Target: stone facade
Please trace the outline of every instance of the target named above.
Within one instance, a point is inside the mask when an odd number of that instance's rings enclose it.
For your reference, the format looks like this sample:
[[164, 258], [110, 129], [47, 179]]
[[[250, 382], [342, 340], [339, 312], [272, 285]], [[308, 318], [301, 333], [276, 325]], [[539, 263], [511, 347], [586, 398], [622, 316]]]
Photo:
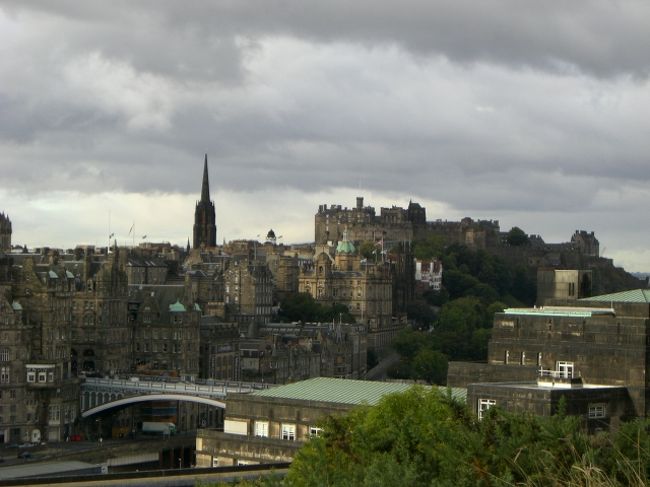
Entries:
[[249, 380], [259, 382], [263, 380], [268, 382], [283, 383], [320, 376], [353, 379], [361, 379], [365, 377], [367, 366], [367, 333], [364, 326], [353, 324], [309, 323], [270, 323], [260, 327], [257, 331], [257, 340], [244, 340], [242, 355], [242, 367], [255, 374], [249, 376]]
[[212, 316], [204, 316], [201, 320], [200, 332], [201, 336], [200, 345], [201, 349], [200, 356], [200, 374], [202, 378], [224, 380], [240, 380], [239, 359], [239, 327], [237, 323], [226, 323], [218, 321]]
[[315, 244], [335, 244], [342, 240], [343, 232], [347, 231], [348, 238], [355, 242], [382, 242], [387, 243], [406, 242], [438, 235], [447, 244], [457, 243], [466, 245], [472, 248], [484, 248], [500, 245], [501, 237], [498, 221], [484, 220], [475, 221], [470, 218], [465, 218], [460, 221], [426, 221], [426, 209], [417, 203], [411, 201], [406, 209], [395, 206], [388, 208], [381, 208], [378, 216], [374, 207], [364, 205], [363, 198], [358, 196], [356, 207], [349, 208], [338, 205], [320, 205], [315, 218]]
[[509, 411], [525, 411], [542, 417], [557, 414], [562, 406], [565, 414], [579, 417], [588, 431], [593, 433], [611, 429], [617, 429], [623, 421], [634, 417], [633, 407], [625, 387], [580, 387], [568, 388], [548, 387], [533, 383], [477, 383], [469, 385], [467, 398], [468, 404], [474, 413], [480, 417], [493, 405]]
[[318, 378], [247, 394], [229, 395], [225, 416], [223, 432], [204, 429], [197, 431], [196, 455], [197, 467], [266, 463], [291, 461], [300, 446], [311, 438], [322, 433], [318, 423], [326, 416], [345, 414], [360, 404], [376, 404], [384, 395], [407, 390], [411, 386], [402, 384], [323, 378]]
[[229, 320], [244, 324], [257, 323], [268, 323], [271, 319], [273, 299], [273, 288], [272, 275], [266, 264], [257, 261], [246, 259], [233, 259], [229, 267], [223, 272], [224, 294], [224, 300]]
[[133, 361], [136, 371], [143, 374], [161, 375], [166, 374], [181, 377], [187, 380], [192, 380], [198, 376], [199, 370], [200, 336], [200, 323], [201, 311], [199, 307], [186, 299], [186, 287], [181, 286], [131, 286], [129, 293], [129, 322], [133, 329]]
[[595, 236], [594, 232], [589, 232], [582, 230], [576, 230], [571, 239], [571, 244], [573, 244], [578, 251], [584, 255], [592, 257], [599, 257], [599, 242]]
[[537, 272], [537, 305], [542, 306], [548, 301], [564, 301], [568, 303], [574, 302], [579, 299], [585, 298], [591, 295], [592, 284], [593, 280], [591, 271], [579, 270], [566, 270], [543, 268], [539, 268]]
[[401, 326], [393, 322], [393, 282], [391, 278], [391, 270], [389, 262], [374, 262], [362, 261], [353, 244], [346, 237], [338, 245], [334, 258], [327, 253], [323, 252], [316, 256], [312, 265], [302, 268], [299, 277], [299, 292], [310, 294], [317, 301], [328, 305], [345, 304], [356, 321], [366, 327], [368, 334], [368, 348], [379, 350], [386, 348]]
[[198, 430], [196, 447], [197, 467], [280, 462], [290, 461], [302, 444], [319, 431], [317, 424], [320, 419], [328, 415], [346, 413], [351, 409], [351, 405], [328, 402], [306, 401], [263, 397], [230, 395], [225, 420], [224, 432], [209, 430]]
[[202, 247], [216, 247], [216, 240], [217, 232], [214, 202], [210, 200], [207, 158], [206, 153], [204, 164], [203, 178], [202, 182], [201, 199], [197, 202], [195, 210], [195, 217], [193, 231], [193, 248], [198, 249]]
[[0, 274], [10, 278], [0, 285], [3, 292], [0, 323], [2, 338], [0, 345], [0, 404], [2, 411], [0, 423], [0, 435], [6, 443], [33, 441], [59, 441], [69, 434], [79, 413], [79, 382], [72, 373], [71, 334], [70, 326], [75, 288], [74, 277], [60, 265], [34, 264], [33, 259], [26, 259], [21, 266], [12, 266], [9, 258], [1, 264], [6, 270]]
[[3, 213], [0, 213], [0, 252], [10, 252], [12, 247], [11, 246], [12, 226], [11, 221], [8, 216]]
[[[580, 404], [569, 404], [568, 409], [589, 419], [589, 408], [596, 403], [598, 419], [615, 427], [619, 420], [634, 416], [647, 417], [649, 412], [648, 391], [650, 385], [648, 381], [650, 312], [644, 290], [581, 299], [572, 306], [560, 306], [564, 301], [538, 308], [507, 309], [495, 315], [492, 336], [488, 344], [488, 365], [450, 363], [448, 384], [459, 387], [475, 381], [480, 384], [481, 395], [480, 399], [510, 409], [517, 405], [517, 409], [531, 408], [536, 412], [552, 413], [560, 396]], [[534, 401], [530, 403], [521, 400], [530, 389]], [[574, 392], [547, 392], [556, 389], [569, 389]], [[536, 383], [530, 376], [536, 368]], [[480, 409], [477, 404], [469, 403], [476, 410]], [[478, 392], [469, 394], [475, 399]], [[502, 382], [487, 385], [486, 382]], [[504, 402], [504, 394], [510, 398]], [[485, 395], [489, 388], [491, 396]], [[523, 381], [513, 385], [513, 381]]]
[[127, 319], [128, 291], [127, 276], [120, 264], [120, 255], [126, 252], [115, 247], [114, 251], [103, 264], [94, 265], [91, 259], [91, 252], [87, 250], [83, 261], [67, 263], [68, 272], [75, 276], [75, 291], [73, 297], [71, 351], [73, 374], [88, 373], [106, 375], [130, 372], [132, 345], [132, 331]]

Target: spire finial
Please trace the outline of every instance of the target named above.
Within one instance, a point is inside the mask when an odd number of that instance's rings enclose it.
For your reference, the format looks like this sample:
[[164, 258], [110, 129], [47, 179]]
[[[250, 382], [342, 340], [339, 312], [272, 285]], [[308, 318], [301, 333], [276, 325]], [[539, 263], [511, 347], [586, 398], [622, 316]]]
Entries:
[[209, 184], [208, 171], [207, 154], [205, 154], [204, 167], [202, 184], [201, 197], [201, 202], [209, 202], [210, 200]]

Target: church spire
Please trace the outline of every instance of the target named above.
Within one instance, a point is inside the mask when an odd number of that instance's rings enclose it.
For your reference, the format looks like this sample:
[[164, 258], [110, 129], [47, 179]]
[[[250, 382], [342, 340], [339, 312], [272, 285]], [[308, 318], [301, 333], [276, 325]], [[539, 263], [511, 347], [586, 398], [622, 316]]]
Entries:
[[203, 175], [201, 195], [201, 202], [209, 202], [210, 200], [209, 182], [208, 175], [207, 154], [205, 154], [204, 168]]
[[210, 247], [216, 247], [216, 227], [214, 203], [210, 199], [207, 158], [207, 154], [205, 154], [204, 167], [200, 201], [196, 202], [195, 215], [193, 231], [194, 236], [193, 243], [193, 248], [201, 248], [201, 246]]

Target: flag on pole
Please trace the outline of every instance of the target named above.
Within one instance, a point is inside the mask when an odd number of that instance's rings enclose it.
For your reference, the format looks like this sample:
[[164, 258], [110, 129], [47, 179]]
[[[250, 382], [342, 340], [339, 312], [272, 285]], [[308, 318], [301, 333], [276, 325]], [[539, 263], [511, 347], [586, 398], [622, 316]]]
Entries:
[[134, 228], [134, 224], [133, 224], [129, 231], [128, 235], [132, 235], [130, 234], [132, 233]]
[[109, 236], [109, 239], [113, 238], [115, 234], [113, 233], [112, 232]]
[[146, 239], [147, 235], [143, 235], [142, 238], [142, 239]]

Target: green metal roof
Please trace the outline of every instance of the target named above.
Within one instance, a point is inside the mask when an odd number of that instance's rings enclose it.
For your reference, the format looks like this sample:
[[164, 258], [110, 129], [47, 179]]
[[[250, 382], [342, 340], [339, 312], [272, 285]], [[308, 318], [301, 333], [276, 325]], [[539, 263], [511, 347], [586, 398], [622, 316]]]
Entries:
[[174, 304], [170, 304], [169, 307], [169, 311], [172, 312], [185, 312], [186, 310], [185, 306], [177, 299], [177, 300]]
[[591, 297], [581, 299], [580, 301], [601, 302], [633, 303], [650, 303], [650, 289], [634, 289], [636, 290], [631, 290]]
[[504, 314], [511, 315], [550, 316], [584, 318], [588, 318], [597, 315], [610, 315], [614, 312], [609, 308], [605, 309], [601, 308], [571, 307], [567, 306], [565, 307], [550, 307], [528, 308], [508, 308], [503, 311]]
[[[311, 401], [318, 401], [342, 404], [358, 405], [362, 404], [375, 405], [387, 394], [403, 392], [411, 388], [413, 384], [395, 383], [319, 377], [298, 382], [253, 392], [251, 395], [265, 397]], [[462, 401], [466, 401], [466, 389], [452, 388], [452, 398]], [[443, 394], [447, 391], [447, 387], [441, 387]]]

